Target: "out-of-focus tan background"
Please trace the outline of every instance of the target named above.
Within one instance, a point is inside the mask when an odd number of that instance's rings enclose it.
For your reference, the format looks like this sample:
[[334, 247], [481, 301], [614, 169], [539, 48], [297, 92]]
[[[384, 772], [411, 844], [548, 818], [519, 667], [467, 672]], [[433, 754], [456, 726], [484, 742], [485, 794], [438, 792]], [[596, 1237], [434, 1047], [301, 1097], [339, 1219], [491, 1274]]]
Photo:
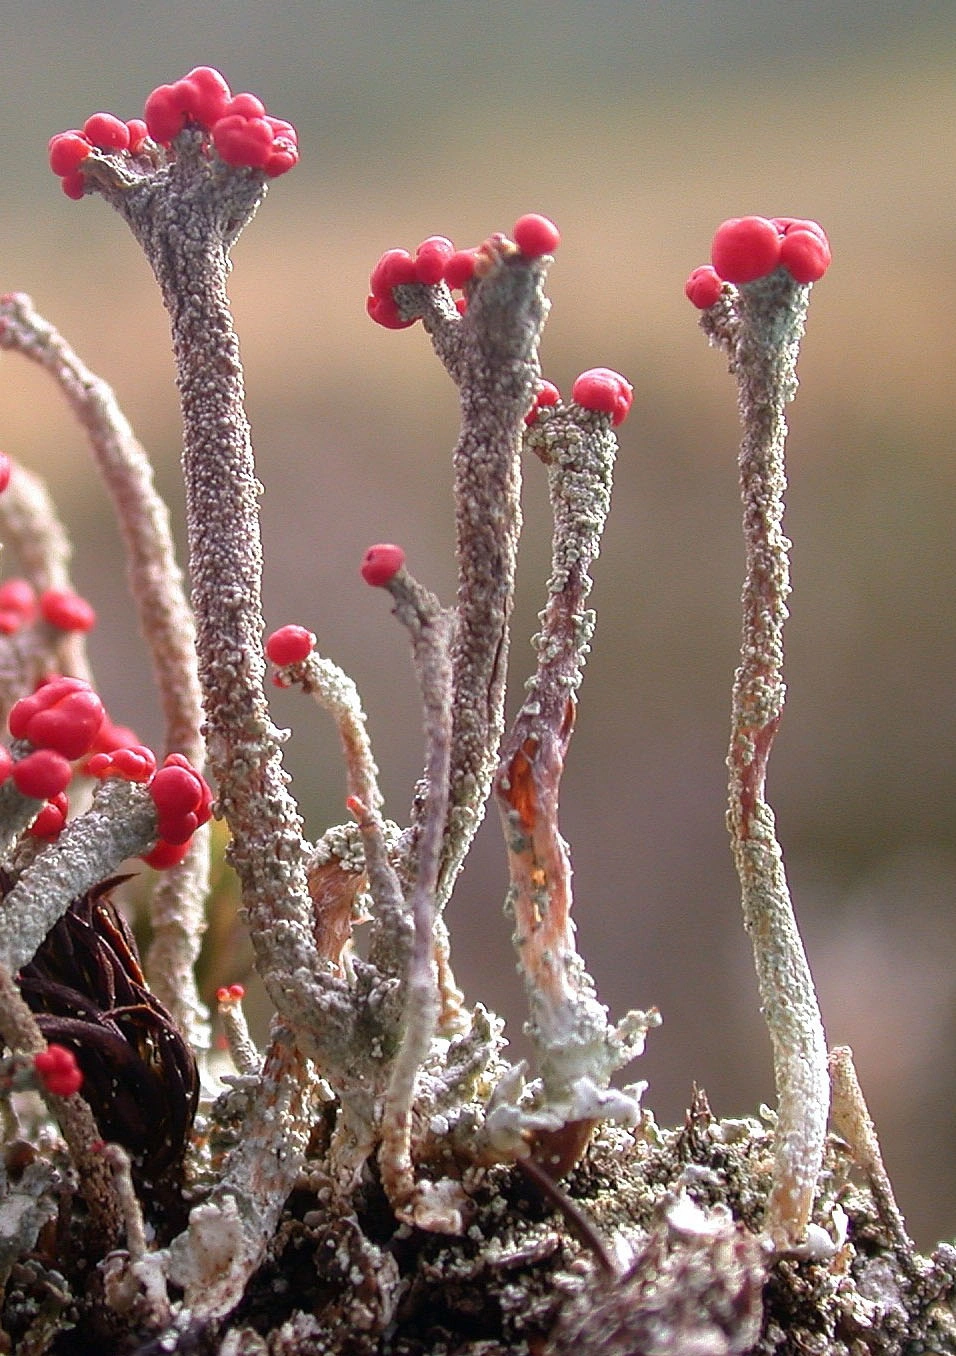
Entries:
[[[203, 61], [300, 127], [302, 164], [275, 189], [235, 253], [234, 294], [262, 481], [267, 623], [307, 622], [363, 689], [391, 813], [402, 820], [421, 758], [417, 701], [404, 636], [356, 572], [365, 545], [380, 538], [406, 543], [415, 573], [451, 596], [449, 456], [456, 430], [456, 398], [419, 328], [388, 334], [364, 317], [367, 272], [381, 250], [439, 232], [471, 245], [529, 209], [552, 214], [565, 234], [552, 275], [553, 313], [542, 350], [545, 374], [566, 389], [585, 366], [612, 365], [635, 381], [636, 405], [622, 433], [615, 503], [594, 595], [600, 622], [565, 782], [563, 824], [574, 851], [579, 939], [612, 1012], [657, 1002], [665, 1018], [633, 1076], [649, 1078], [648, 1103], [664, 1121], [681, 1116], [696, 1078], [720, 1114], [739, 1114], [773, 1098], [769, 1056], [723, 823], [728, 694], [737, 651], [742, 553], [737, 507], [735, 394], [721, 357], [707, 348], [681, 286], [722, 218], [749, 212], [816, 216], [831, 233], [835, 265], [815, 291], [791, 421], [788, 530], [795, 543], [787, 667], [791, 696], [768, 776], [795, 897], [832, 1041], [852, 1044], [904, 1211], [922, 1244], [956, 1232], [953, 1125], [956, 1094], [954, 568], [953, 280], [956, 275], [956, 7], [883, 0], [484, 3], [452, 0], [115, 4], [5, 2], [0, 53], [1, 287], [28, 291], [118, 392], [178, 511], [178, 416], [164, 315], [145, 263], [121, 222], [97, 199], [69, 203], [44, 165], [46, 137], [100, 108], [138, 117], [147, 90]], [[126, 605], [119, 542], [82, 441], [47, 382], [10, 356], [0, 366], [1, 446], [46, 473], [76, 538], [75, 578], [101, 609], [92, 647], [99, 683], [115, 717], [159, 739], [149, 671]], [[521, 1022], [522, 1007], [501, 906], [506, 881], [496, 824], [487, 824], [450, 910], [455, 963], [467, 991]], [[342, 818], [343, 783], [333, 736], [308, 702], [278, 693], [275, 718], [296, 731], [288, 759], [313, 833]], [[542, 470], [530, 464], [512, 667], [520, 690], [546, 569], [548, 533]]]

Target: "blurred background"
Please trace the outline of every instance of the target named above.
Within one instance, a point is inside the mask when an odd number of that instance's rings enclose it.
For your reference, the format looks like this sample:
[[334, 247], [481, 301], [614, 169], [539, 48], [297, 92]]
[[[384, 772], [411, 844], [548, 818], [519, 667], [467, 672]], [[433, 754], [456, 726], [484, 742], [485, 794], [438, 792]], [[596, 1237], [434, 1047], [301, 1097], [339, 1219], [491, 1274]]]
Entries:
[[[419, 327], [389, 334], [364, 316], [367, 273], [381, 250], [442, 232], [469, 246], [531, 209], [553, 216], [564, 236], [551, 277], [552, 315], [541, 351], [545, 375], [567, 391], [580, 369], [607, 364], [636, 383], [634, 412], [622, 430], [615, 502], [593, 594], [599, 626], [564, 784], [563, 829], [573, 848], [579, 941], [612, 1013], [657, 1003], [665, 1020], [630, 1076], [649, 1079], [648, 1106], [666, 1123], [682, 1117], [696, 1079], [719, 1115], [739, 1115], [773, 1098], [770, 1056], [723, 823], [730, 687], [737, 652], [742, 555], [737, 494], [735, 389], [720, 355], [708, 349], [681, 289], [722, 218], [744, 214], [815, 216], [828, 228], [836, 261], [814, 293], [791, 424], [787, 529], [794, 542], [788, 705], [767, 780], [831, 1043], [851, 1043], [904, 1214], [922, 1245], [956, 1234], [956, 987], [953, 555], [954, 460], [952, 281], [956, 267], [956, 6], [903, 0], [690, 0], [497, 3], [463, 0], [191, 1], [144, 6], [4, 0], [0, 92], [2, 290], [25, 290], [120, 396], [181, 522], [178, 412], [164, 313], [147, 267], [120, 220], [98, 199], [68, 202], [45, 166], [46, 138], [99, 109], [139, 117], [148, 90], [207, 62], [299, 127], [302, 156], [236, 249], [233, 287], [264, 499], [266, 624], [307, 623], [363, 690], [391, 815], [403, 821], [421, 758], [418, 706], [404, 635], [356, 569], [370, 541], [404, 542], [416, 575], [450, 599], [453, 586], [449, 455], [456, 435], [456, 397]], [[127, 605], [120, 544], [82, 439], [47, 381], [14, 356], [0, 364], [0, 439], [5, 450], [46, 474], [76, 542], [75, 581], [101, 611], [91, 647], [99, 685], [115, 719], [161, 739], [148, 665]], [[507, 881], [496, 822], [487, 823], [449, 910], [454, 962], [467, 994], [507, 1014], [517, 1049], [524, 1007], [501, 907]], [[288, 757], [312, 835], [343, 818], [343, 778], [333, 733], [310, 702], [276, 693], [275, 720], [295, 730]], [[543, 468], [526, 466], [526, 528], [511, 658], [519, 693], [548, 562], [549, 530]]]

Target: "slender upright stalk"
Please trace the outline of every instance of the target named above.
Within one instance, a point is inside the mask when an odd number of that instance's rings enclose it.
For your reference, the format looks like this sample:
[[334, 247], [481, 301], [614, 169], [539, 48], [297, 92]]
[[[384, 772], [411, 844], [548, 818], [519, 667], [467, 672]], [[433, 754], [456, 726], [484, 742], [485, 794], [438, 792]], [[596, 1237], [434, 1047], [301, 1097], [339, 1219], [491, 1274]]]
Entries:
[[771, 1035], [778, 1102], [774, 1174], [765, 1227], [774, 1241], [784, 1248], [801, 1240], [809, 1221], [822, 1163], [829, 1099], [826, 1043], [818, 1002], [791, 901], [773, 814], [765, 795], [766, 764], [784, 707], [783, 636], [789, 590], [789, 543], [782, 529], [785, 487], [784, 451], [787, 428], [783, 409], [796, 392], [796, 361], [807, 309], [809, 286], [796, 284], [782, 268], [739, 289], [735, 324], [721, 307], [703, 314], [704, 329], [729, 352], [737, 381], [743, 434], [739, 457], [746, 567], [742, 597], [743, 619], [741, 661], [735, 675], [732, 698], [732, 731], [728, 755], [729, 785], [728, 826], [741, 889], [745, 925], [753, 945], [762, 1009]]

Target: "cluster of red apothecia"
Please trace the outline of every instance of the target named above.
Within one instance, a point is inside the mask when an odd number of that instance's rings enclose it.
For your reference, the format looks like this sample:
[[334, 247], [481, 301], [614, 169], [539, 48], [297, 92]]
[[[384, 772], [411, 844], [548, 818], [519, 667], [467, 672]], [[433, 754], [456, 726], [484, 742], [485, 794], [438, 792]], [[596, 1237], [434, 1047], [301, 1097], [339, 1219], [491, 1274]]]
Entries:
[[[403, 320], [394, 298], [393, 288], [400, 285], [413, 284], [437, 285], [444, 282], [452, 291], [461, 291], [474, 279], [482, 247], [458, 250], [449, 238], [437, 235], [426, 238], [418, 247], [414, 256], [404, 249], [389, 249], [381, 256], [370, 274], [370, 292], [366, 304], [369, 317], [385, 328], [400, 329], [415, 324], [414, 320]], [[514, 245], [527, 259], [553, 253], [560, 242], [560, 233], [554, 223], [540, 214], [526, 214], [515, 222], [512, 233]], [[461, 295], [455, 303], [461, 314], [467, 309], [467, 298]], [[502, 236], [491, 238], [486, 245], [491, 246], [506, 239]]]
[[[404, 249], [391, 249], [382, 254], [371, 273], [366, 308], [370, 317], [385, 328], [395, 329], [408, 328], [416, 319], [404, 319], [394, 296], [395, 287], [412, 284], [437, 285], [443, 283], [453, 291], [465, 288], [475, 278], [480, 259], [508, 239], [501, 235], [492, 237], [481, 247], [457, 251], [451, 240], [443, 236], [429, 236], [419, 245], [414, 256]], [[632, 406], [633, 388], [621, 375], [607, 368], [594, 368], [577, 376], [571, 398], [585, 409], [609, 414], [615, 426], [623, 421]], [[526, 258], [537, 258], [554, 252], [560, 242], [560, 232], [551, 219], [532, 212], [521, 217], [515, 222], [512, 233], [514, 247]], [[529, 424], [535, 421], [539, 408], [558, 403], [561, 398], [558, 388], [548, 381], [542, 381], [526, 420]], [[363, 578], [377, 585], [382, 555], [370, 560], [370, 554], [383, 552], [387, 544], [380, 544], [370, 549], [362, 566]], [[456, 298], [456, 306], [463, 315], [467, 309], [467, 296]], [[386, 577], [390, 579], [398, 567], [394, 566]]]
[[58, 1096], [67, 1097], [78, 1091], [83, 1082], [83, 1076], [72, 1051], [58, 1043], [51, 1043], [46, 1049], [35, 1054], [33, 1058], [33, 1066], [39, 1083], [48, 1093]]
[[157, 809], [158, 842], [142, 859], [159, 870], [182, 861], [194, 831], [210, 818], [212, 795], [207, 783], [182, 754], [170, 754], [159, 769], [154, 752], [138, 741], [133, 731], [112, 723], [91, 684], [74, 677], [54, 675], [44, 680], [32, 694], [17, 701], [9, 712], [8, 727], [12, 738], [30, 743], [32, 749], [16, 760], [7, 748], [0, 744], [0, 785], [10, 777], [21, 794], [45, 803], [29, 831], [35, 836], [52, 841], [65, 824], [69, 809], [66, 792], [78, 763], [80, 773], [100, 779], [112, 776], [146, 784]]
[[700, 266], [691, 273], [685, 285], [685, 294], [697, 308], [706, 309], [715, 304], [721, 294], [723, 283], [744, 284], [768, 275], [780, 267], [785, 268], [798, 283], [806, 284], [818, 281], [826, 272], [832, 257], [829, 241], [823, 228], [815, 221], [788, 217], [748, 216], [726, 220], [716, 229], [711, 248], [711, 265]]
[[272, 178], [288, 172], [298, 161], [297, 131], [289, 122], [269, 115], [260, 99], [249, 93], [233, 94], [223, 75], [213, 67], [199, 66], [174, 83], [159, 86], [147, 97], [143, 118], [126, 121], [103, 111], [91, 115], [80, 129], [72, 129], [55, 135], [49, 142], [49, 166], [61, 179], [63, 190], [71, 198], [81, 199], [86, 189], [81, 164], [94, 150], [136, 156], [144, 150], [148, 141], [168, 147], [187, 126], [208, 134], [211, 146], [226, 165], [260, 170]]
[[[116, 777], [147, 784], [157, 810], [159, 837], [153, 849], [142, 859], [158, 870], [182, 861], [194, 830], [210, 818], [212, 797], [208, 785], [182, 754], [170, 754], [158, 771], [155, 754], [130, 729], [113, 723], [91, 684], [78, 678], [53, 674], [45, 678], [32, 694], [14, 703], [7, 721], [11, 736], [32, 746], [31, 750], [17, 759], [0, 743], [0, 784], [11, 778], [19, 793], [45, 803], [28, 831], [33, 836], [52, 842], [63, 828], [70, 810], [66, 792], [74, 774], [74, 765], [81, 760], [80, 773], [97, 778]], [[96, 613], [89, 602], [71, 590], [49, 589], [38, 595], [26, 579], [15, 578], [0, 584], [0, 635], [12, 635], [39, 619], [61, 630], [87, 632], [95, 625]], [[0, 452], [0, 494], [9, 484], [12, 469], [9, 457]]]

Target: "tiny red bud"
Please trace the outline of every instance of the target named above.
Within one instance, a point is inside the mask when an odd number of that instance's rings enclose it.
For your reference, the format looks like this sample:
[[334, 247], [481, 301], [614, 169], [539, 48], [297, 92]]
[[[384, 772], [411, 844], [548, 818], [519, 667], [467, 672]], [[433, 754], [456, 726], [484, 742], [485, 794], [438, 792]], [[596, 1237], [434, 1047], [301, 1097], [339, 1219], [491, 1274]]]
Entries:
[[695, 307], [702, 310], [707, 309], [716, 303], [722, 291], [723, 281], [712, 266], [706, 265], [697, 268], [690, 274], [685, 284], [685, 294]]
[[300, 625], [290, 624], [275, 630], [266, 640], [265, 650], [268, 657], [275, 665], [284, 666], [300, 662], [306, 659], [316, 644], [316, 635]]
[[40, 595], [39, 604], [41, 616], [47, 623], [65, 631], [88, 632], [96, 623], [96, 612], [90, 603], [75, 592], [68, 590], [49, 589]]
[[69, 809], [68, 800], [65, 793], [61, 793], [47, 801], [28, 830], [28, 834], [32, 837], [54, 840], [65, 826]]
[[127, 747], [120, 747], [110, 752], [97, 752], [88, 758], [82, 769], [85, 775], [101, 779], [116, 777], [132, 782], [147, 783], [156, 771], [156, 758], [152, 750], [142, 745], [132, 745]]
[[551, 382], [542, 380], [536, 393], [532, 407], [525, 417], [525, 424], [530, 425], [536, 422], [539, 409], [543, 407], [550, 407], [560, 402], [561, 397], [559, 389]]
[[38, 1052], [33, 1058], [34, 1067], [38, 1080], [45, 1091], [56, 1096], [67, 1097], [78, 1091], [84, 1080], [73, 1052], [61, 1045], [52, 1043], [43, 1051]]
[[110, 113], [99, 112], [92, 115], [84, 122], [83, 135], [97, 148], [106, 151], [124, 151], [129, 148], [130, 136], [128, 124]]
[[370, 318], [378, 324], [387, 329], [402, 329], [407, 328], [414, 324], [416, 318], [404, 319], [396, 303], [390, 294], [381, 296], [369, 295], [366, 301], [366, 309]]
[[77, 170], [63, 176], [61, 180], [61, 187], [64, 194], [72, 200], [80, 200], [86, 195], [86, 181], [81, 171]]
[[418, 245], [414, 262], [417, 281], [427, 285], [436, 285], [442, 281], [446, 264], [455, 251], [453, 241], [442, 236], [431, 236]]
[[543, 215], [532, 213], [520, 217], [515, 223], [513, 229], [514, 242], [525, 257], [534, 258], [552, 254], [560, 242], [560, 233], [555, 223]]
[[53, 135], [48, 144], [49, 165], [53, 173], [62, 177], [71, 175], [78, 170], [79, 165], [89, 156], [93, 148], [89, 139], [80, 130], [72, 130]]
[[832, 256], [828, 239], [820, 228], [808, 229], [801, 223], [786, 231], [781, 245], [780, 262], [797, 282], [806, 284], [818, 281], [828, 269]]
[[362, 561], [361, 574], [366, 583], [378, 587], [385, 586], [404, 565], [405, 557], [404, 550], [398, 545], [387, 543], [379, 543], [368, 548]]
[[0, 452], [0, 494], [6, 489], [10, 481], [12, 470], [12, 464], [10, 458], [4, 453]]
[[147, 124], [143, 119], [131, 119], [126, 123], [129, 134], [129, 150], [131, 154], [137, 154], [142, 148], [149, 135]]
[[475, 276], [477, 257], [477, 251], [472, 249], [458, 251], [450, 256], [445, 266], [444, 279], [449, 288], [460, 289]]
[[181, 754], [170, 754], [149, 782], [149, 791], [157, 810], [159, 837], [174, 847], [187, 842], [198, 827], [210, 819], [212, 794], [204, 779]]
[[621, 374], [606, 368], [595, 368], [580, 374], [573, 384], [572, 399], [584, 408], [610, 414], [614, 426], [619, 425], [626, 417], [631, 407], [633, 396], [633, 387]]
[[392, 290], [396, 285], [418, 282], [416, 263], [405, 249], [389, 249], [381, 255], [371, 272], [369, 282], [370, 291], [374, 297], [391, 299]]

